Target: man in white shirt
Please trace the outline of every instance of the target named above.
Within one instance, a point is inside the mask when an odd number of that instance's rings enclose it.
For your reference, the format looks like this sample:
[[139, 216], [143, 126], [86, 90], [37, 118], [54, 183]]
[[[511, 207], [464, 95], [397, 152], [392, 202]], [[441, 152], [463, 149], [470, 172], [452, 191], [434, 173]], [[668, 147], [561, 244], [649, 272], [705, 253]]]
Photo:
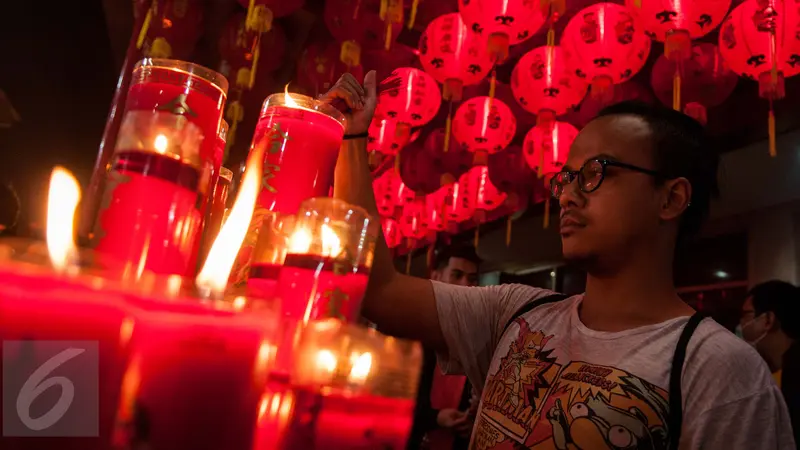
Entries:
[[[704, 320], [678, 297], [673, 283], [672, 266], [676, 244], [700, 228], [716, 188], [718, 156], [707, 140], [702, 126], [680, 112], [625, 102], [606, 109], [577, 135], [564, 169], [551, 179], [551, 191], [561, 204], [560, 229], [564, 257], [587, 271], [586, 294], [563, 299], [548, 291], [526, 286], [459, 287], [402, 275], [395, 270], [384, 242], [378, 244], [363, 313], [388, 333], [419, 340], [437, 351], [445, 370], [465, 373], [475, 387], [483, 386], [481, 403], [470, 446], [474, 449], [510, 450], [527, 449], [795, 449], [785, 404], [766, 367], [756, 351], [710, 319]], [[342, 98], [349, 106], [347, 132], [337, 165], [335, 195], [377, 214], [364, 138], [378, 101], [375, 74], [370, 72], [362, 84], [347, 73], [323, 99]]]

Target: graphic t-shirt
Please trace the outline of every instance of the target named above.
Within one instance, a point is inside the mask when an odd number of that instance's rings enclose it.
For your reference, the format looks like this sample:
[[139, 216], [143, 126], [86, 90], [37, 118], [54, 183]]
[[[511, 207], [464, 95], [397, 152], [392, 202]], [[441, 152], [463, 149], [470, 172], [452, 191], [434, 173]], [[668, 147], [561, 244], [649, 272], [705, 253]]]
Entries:
[[[440, 357], [441, 368], [452, 373], [466, 373], [475, 387], [483, 386], [482, 398], [469, 448], [479, 450], [566, 449], [668, 449], [668, 381], [674, 350], [688, 316], [620, 332], [601, 332], [589, 329], [579, 320], [578, 309], [583, 297], [577, 296], [558, 302], [544, 304], [516, 319], [504, 334], [504, 326], [522, 306], [553, 292], [521, 285], [507, 285], [478, 288], [459, 287], [433, 282], [439, 318], [450, 354]], [[752, 348], [709, 318], [701, 322], [689, 343], [682, 375], [683, 419], [680, 448], [712, 450], [761, 449], [795, 449], [787, 409], [763, 359]]]

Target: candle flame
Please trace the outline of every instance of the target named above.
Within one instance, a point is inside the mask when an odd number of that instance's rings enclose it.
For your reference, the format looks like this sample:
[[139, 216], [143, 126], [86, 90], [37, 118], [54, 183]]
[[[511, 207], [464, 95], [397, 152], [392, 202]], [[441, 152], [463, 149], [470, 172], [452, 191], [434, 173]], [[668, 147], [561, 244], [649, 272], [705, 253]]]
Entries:
[[264, 145], [259, 145], [250, 156], [244, 174], [244, 178], [235, 202], [227, 219], [223, 225], [209, 252], [207, 259], [196, 279], [197, 285], [220, 297], [224, 292], [231, 272], [240, 248], [245, 238], [253, 216], [254, 209], [259, 192], [264, 154]]
[[338, 361], [335, 355], [329, 350], [324, 349], [317, 352], [316, 359], [316, 364], [319, 369], [330, 374], [332, 374], [336, 369]]
[[299, 108], [299, 106], [294, 100], [288, 91], [288, 88], [289, 84], [287, 83], [285, 87], [285, 105], [292, 108]]
[[165, 154], [168, 147], [169, 141], [167, 137], [163, 133], [156, 136], [154, 143], [154, 147], [156, 151], [160, 154]]
[[312, 239], [310, 232], [304, 228], [298, 228], [292, 235], [289, 240], [289, 246], [288, 253], [295, 254], [307, 254], [310, 250]]
[[366, 380], [370, 373], [372, 365], [372, 356], [370, 352], [366, 352], [357, 356], [354, 354], [351, 359], [354, 360], [350, 373], [348, 376], [348, 381], [352, 383], [362, 383]]
[[338, 235], [326, 224], [321, 225], [321, 232], [322, 256], [330, 257], [334, 257], [339, 255], [341, 251], [341, 241]]
[[78, 183], [74, 176], [67, 170], [61, 167], [55, 167], [51, 175], [49, 189], [46, 228], [46, 243], [50, 259], [54, 268], [60, 272], [68, 268], [71, 259], [76, 254], [77, 250], [74, 239], [74, 221], [75, 211], [81, 197], [81, 191]]

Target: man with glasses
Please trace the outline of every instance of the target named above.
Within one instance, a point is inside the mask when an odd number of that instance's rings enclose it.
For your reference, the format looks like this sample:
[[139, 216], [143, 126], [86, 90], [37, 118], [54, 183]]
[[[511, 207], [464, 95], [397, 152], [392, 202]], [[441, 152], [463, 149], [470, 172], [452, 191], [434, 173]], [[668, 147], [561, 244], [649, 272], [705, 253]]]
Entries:
[[[550, 186], [561, 207], [560, 229], [564, 258], [587, 271], [586, 294], [566, 298], [542, 289], [518, 285], [462, 287], [402, 275], [395, 270], [384, 242], [378, 244], [363, 313], [388, 333], [419, 340], [437, 351], [444, 370], [465, 373], [475, 387], [483, 386], [481, 403], [471, 441], [473, 449], [678, 449], [794, 449], [786, 405], [765, 366], [752, 348], [710, 319], [704, 319], [678, 298], [671, 275], [675, 245], [691, 236], [702, 224], [716, 189], [718, 158], [701, 125], [679, 112], [628, 102], [607, 108], [578, 134], [563, 171], [553, 176]], [[343, 98], [348, 104], [348, 138], [344, 141], [337, 166], [335, 195], [377, 214], [367, 161], [365, 136], [377, 102], [375, 72], [368, 73], [363, 85], [347, 74], [323, 98]]]

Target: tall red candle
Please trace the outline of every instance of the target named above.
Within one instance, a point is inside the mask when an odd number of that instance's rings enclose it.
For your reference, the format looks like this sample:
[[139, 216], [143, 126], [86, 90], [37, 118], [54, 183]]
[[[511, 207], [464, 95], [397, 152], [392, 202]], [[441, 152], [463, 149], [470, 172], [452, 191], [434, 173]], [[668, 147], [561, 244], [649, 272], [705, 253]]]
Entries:
[[265, 146], [266, 153], [261, 192], [258, 201], [259, 205], [271, 211], [293, 214], [297, 211], [302, 201], [309, 198], [328, 195], [332, 183], [335, 166], [344, 132], [344, 116], [337, 110], [329, 105], [301, 95], [287, 93], [270, 96], [265, 100], [252, 142], [251, 151], [258, 145]]

